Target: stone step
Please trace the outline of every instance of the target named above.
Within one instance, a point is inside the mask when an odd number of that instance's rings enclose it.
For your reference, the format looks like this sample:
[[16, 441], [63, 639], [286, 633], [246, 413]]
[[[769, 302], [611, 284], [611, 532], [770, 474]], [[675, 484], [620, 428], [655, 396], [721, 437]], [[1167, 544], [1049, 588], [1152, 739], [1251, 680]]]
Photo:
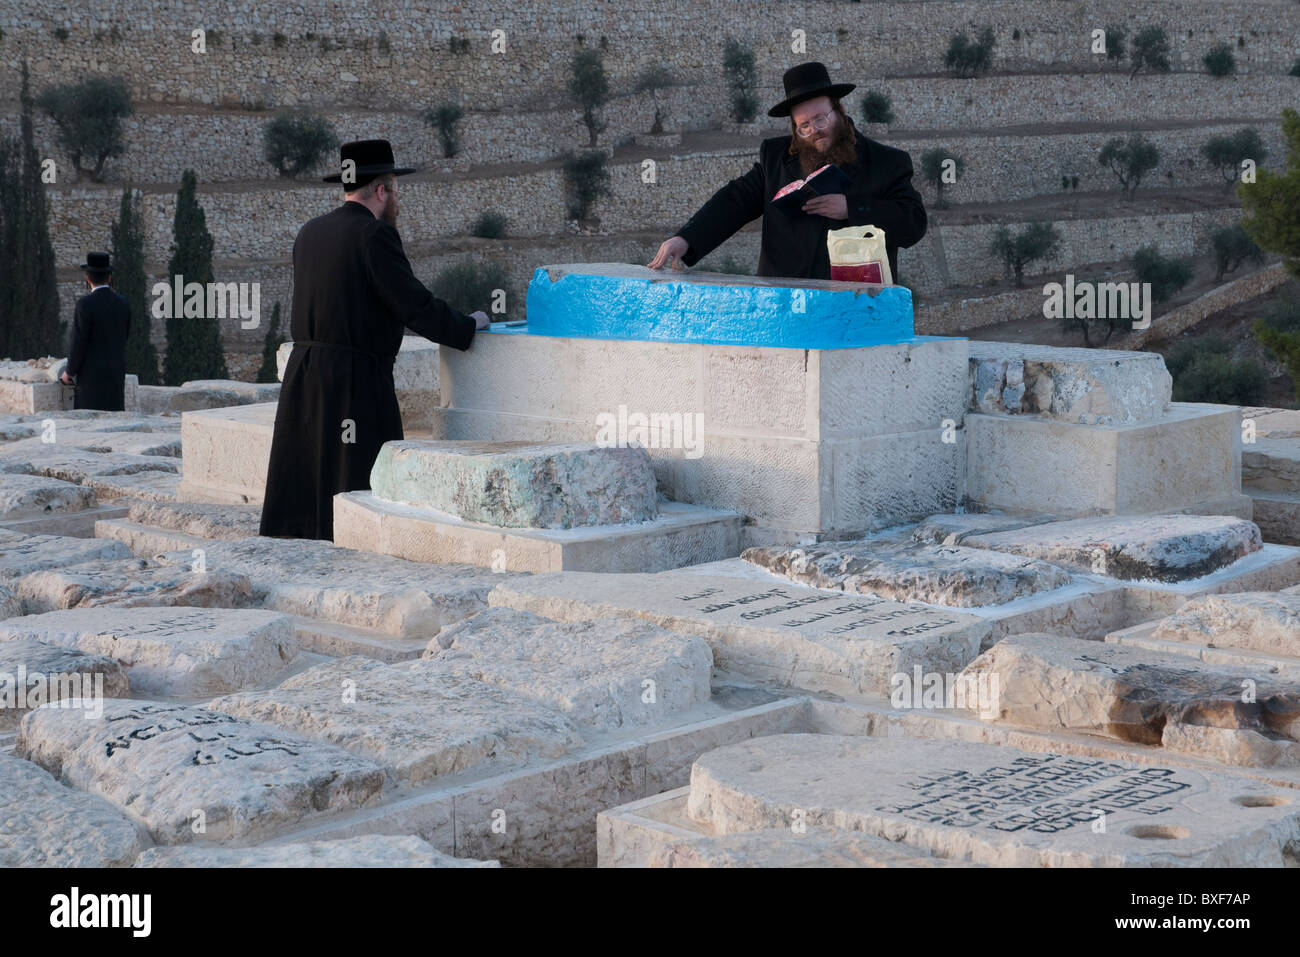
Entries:
[[[93, 538], [98, 521], [120, 518], [129, 513], [126, 505], [104, 504], [71, 511], [58, 510], [33, 512], [10, 512], [0, 523], [0, 528], [31, 535], [51, 535], [81, 538]], [[85, 491], [93, 497], [95, 492], [87, 487]], [[7, 476], [2, 481], [5, 485], [13, 476]]]
[[167, 552], [175, 552], [188, 548], [201, 548], [207, 543], [206, 539], [173, 530], [164, 529], [132, 521], [128, 518], [114, 518], [97, 521], [94, 526], [96, 538], [115, 540], [124, 544], [137, 556], [146, 558]]
[[1249, 669], [1256, 673], [1276, 675], [1288, 681], [1300, 681], [1300, 659], [1288, 659], [1260, 652], [1233, 648], [1224, 648], [1184, 641], [1153, 637], [1159, 621], [1143, 623], [1109, 633], [1105, 638], [1105, 642], [1141, 648], [1166, 655], [1183, 655], [1213, 665], [1224, 665], [1232, 668]]
[[333, 657], [359, 656], [389, 663], [418, 659], [428, 649], [429, 637], [399, 637], [375, 630], [291, 614], [297, 643], [303, 650]]
[[149, 848], [136, 860], [135, 867], [198, 868], [376, 868], [459, 868], [500, 867], [499, 862], [454, 857], [441, 852], [417, 836], [365, 835], [341, 840], [263, 845], [259, 847], [239, 848], [214, 847], [208, 844]]
[[1250, 496], [1253, 503], [1253, 519], [1260, 529], [1264, 541], [1290, 545], [1300, 545], [1300, 489], [1292, 491], [1269, 490], [1244, 487], [1243, 491]]
[[1242, 445], [1242, 488], [1249, 493], [1255, 490], [1296, 493], [1300, 491], [1300, 441], [1292, 439], [1259, 438], [1255, 442]]
[[1153, 631], [1153, 637], [1165, 640], [1180, 641], [1253, 651], [1286, 658], [1300, 658], [1300, 595], [1277, 592], [1241, 592], [1232, 594], [1208, 595], [1184, 604], [1173, 614], [1162, 619]]

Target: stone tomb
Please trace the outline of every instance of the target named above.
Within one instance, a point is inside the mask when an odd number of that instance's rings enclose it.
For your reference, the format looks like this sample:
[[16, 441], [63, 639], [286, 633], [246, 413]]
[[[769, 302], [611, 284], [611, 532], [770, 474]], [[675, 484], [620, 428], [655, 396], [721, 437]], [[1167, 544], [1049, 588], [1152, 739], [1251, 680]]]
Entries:
[[[601, 857], [601, 866], [640, 865], [661, 846], [691, 834], [725, 835], [804, 825], [808, 835], [884, 838], [947, 860], [999, 866], [1283, 866], [1294, 857], [1294, 836], [1300, 824], [1300, 804], [1292, 791], [1227, 773], [1055, 754], [1034, 754], [1010, 748], [964, 742], [809, 734], [777, 734], [719, 748], [696, 759], [681, 825], [669, 806], [681, 796], [667, 794], [638, 805], [635, 821], [617, 809], [602, 814], [602, 849], [624, 852]], [[633, 827], [639, 832], [625, 840], [620, 832]]]
[[[116, 659], [103, 655], [91, 654], [32, 639], [0, 641], [0, 731], [12, 730], [27, 711], [46, 703], [81, 697], [126, 697], [129, 692], [129, 682], [126, 671]], [[88, 719], [96, 716], [93, 704], [91, 710], [82, 712]]]
[[697, 506], [658, 502], [654, 474], [644, 448], [563, 444], [402, 441], [385, 443], [371, 473], [372, 491], [346, 492], [335, 497], [334, 541], [340, 545], [426, 562], [469, 562], [498, 570], [541, 571], [654, 571], [731, 556], [738, 552], [742, 516]]
[[554, 620], [573, 621], [612, 616], [640, 618], [679, 632], [702, 636], [712, 645], [717, 667], [753, 679], [801, 688], [853, 694], [871, 692], [888, 694], [892, 676], [921, 665], [923, 671], [956, 672], [973, 659], [992, 630], [988, 622], [967, 614], [869, 596], [855, 596], [778, 582], [671, 570], [653, 575], [564, 573], [528, 577], [500, 584], [489, 596], [489, 604], [530, 611]]
[[38, 764], [67, 784], [104, 798], [143, 824], [158, 844], [261, 838], [286, 825], [321, 813], [365, 806], [378, 800], [385, 781], [382, 767], [343, 750], [266, 724], [242, 720], [213, 710], [157, 702], [105, 701], [103, 720], [86, 722], [77, 711], [38, 709], [24, 718], [16, 749], [18, 755]]
[[234, 608], [251, 605], [252, 599], [251, 586], [245, 576], [220, 570], [194, 571], [187, 567], [158, 564], [142, 558], [90, 561], [32, 572], [17, 580], [12, 587], [22, 606], [21, 613], [30, 615], [66, 609], [108, 605], [124, 607], [145, 606], [187, 606], [217, 608]]
[[261, 504], [264, 497], [277, 402], [265, 402], [233, 407], [183, 412], [181, 433], [185, 468], [178, 490], [178, 497], [187, 501], [221, 503]]
[[124, 665], [136, 694], [155, 696], [192, 696], [217, 694], [265, 684], [294, 659], [298, 651], [291, 619], [286, 615], [255, 609], [172, 608], [106, 606], [56, 611], [0, 621], [0, 643], [28, 638], [114, 659]]
[[195, 868], [466, 868], [499, 867], [499, 862], [457, 858], [443, 853], [417, 836], [392, 836], [376, 834], [338, 840], [275, 844], [244, 848], [232, 848], [197, 845], [154, 847], [143, 852], [135, 863], [137, 867]]

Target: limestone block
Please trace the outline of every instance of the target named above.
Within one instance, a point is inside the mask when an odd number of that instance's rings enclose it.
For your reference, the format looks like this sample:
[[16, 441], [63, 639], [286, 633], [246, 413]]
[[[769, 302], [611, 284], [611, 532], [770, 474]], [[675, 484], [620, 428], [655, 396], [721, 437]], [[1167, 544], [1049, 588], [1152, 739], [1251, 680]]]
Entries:
[[194, 501], [236, 503], [261, 503], [264, 496], [277, 403], [259, 403], [237, 407], [185, 412], [182, 416], [181, 432], [185, 467], [180, 492], [183, 498]]
[[[26, 712], [45, 703], [75, 698], [124, 697], [129, 693], [129, 680], [121, 664], [111, 657], [91, 654], [32, 639], [22, 639], [14, 641], [0, 641], [0, 730], [12, 730]], [[95, 716], [95, 706], [82, 712], [88, 718]]]
[[911, 289], [900, 287], [801, 279], [793, 280], [697, 272], [684, 274], [619, 263], [586, 263], [543, 266], [535, 272], [526, 297], [530, 333], [558, 337], [605, 338], [820, 349], [854, 347], [901, 341], [913, 335]]
[[122, 607], [147, 606], [187, 606], [217, 608], [233, 608], [252, 604], [251, 586], [245, 576], [219, 570], [208, 572], [157, 564], [141, 558], [93, 561], [32, 572], [19, 579], [13, 587], [22, 604], [23, 613], [34, 614], [64, 609], [110, 605]]
[[1203, 515], [1149, 515], [1082, 518], [969, 536], [963, 540], [967, 547], [992, 549], [1044, 560], [1082, 571], [1125, 580], [1185, 581], [1212, 573], [1263, 547], [1258, 527], [1248, 521], [1227, 516]]
[[1023, 528], [1056, 520], [1056, 516], [1046, 515], [1032, 516], [997, 513], [933, 514], [916, 525], [912, 533], [914, 541], [944, 545], [960, 545], [971, 535]]
[[29, 535], [9, 542], [0, 541], [0, 581], [20, 578], [32, 572], [50, 568], [57, 568], [100, 559], [130, 558], [130, 551], [121, 542], [48, 535]]
[[25, 440], [10, 447], [17, 449], [31, 447], [34, 453], [42, 447], [47, 450], [57, 447], [63, 447], [98, 453], [123, 453], [133, 455], [174, 458], [178, 459], [181, 454], [179, 427], [165, 431], [89, 430], [64, 428], [54, 432], [57, 441], [48, 445], [36, 445], [40, 440]]
[[63, 785], [46, 771], [31, 762], [0, 753], [0, 867], [65, 867], [90, 868], [130, 866], [146, 842], [141, 828], [104, 799]]
[[107, 700], [104, 720], [85, 723], [77, 712], [46, 709], [31, 712], [23, 720], [16, 752], [72, 786], [103, 797], [145, 825], [156, 843], [177, 844], [195, 840], [196, 811], [202, 814], [205, 840], [260, 839], [282, 827], [322, 813], [366, 806], [379, 800], [385, 775], [378, 765], [338, 748], [265, 724], [243, 720], [209, 709], [155, 702]]
[[555, 622], [522, 610], [493, 608], [442, 629], [424, 655], [429, 667], [443, 673], [464, 675], [533, 699], [566, 715], [580, 726], [604, 730], [657, 723], [709, 701], [713, 654], [704, 638], [671, 632], [648, 622], [625, 619], [600, 619], [578, 622]]
[[644, 619], [674, 631], [702, 636], [712, 645], [717, 667], [760, 680], [798, 687], [839, 693], [888, 692], [892, 676], [919, 663], [925, 671], [957, 671], [975, 657], [991, 626], [981, 618], [868, 596], [851, 596], [794, 585], [669, 570], [655, 575], [566, 573], [533, 576], [502, 583], [488, 596], [491, 605], [517, 608], [560, 621], [619, 616]]
[[444, 854], [419, 837], [372, 834], [337, 840], [265, 845], [245, 848], [229, 848], [204, 844], [148, 848], [135, 862], [135, 867], [198, 868], [466, 868], [499, 867], [499, 862], [459, 858]]
[[93, 490], [101, 501], [123, 497], [154, 501], [172, 501], [176, 499], [183, 484], [182, 478], [178, 473], [158, 471], [143, 471], [136, 474], [100, 476], [89, 476], [84, 483]]
[[233, 540], [257, 535], [260, 524], [261, 507], [249, 505], [173, 502], [166, 503], [138, 502], [131, 505], [127, 516], [130, 521], [159, 528], [177, 531], [203, 539]]
[[965, 442], [961, 433], [934, 427], [926, 431], [894, 434], [855, 440], [836, 441], [822, 444], [821, 474], [824, 478], [829, 458], [831, 485], [830, 495], [824, 498], [821, 527], [836, 538], [851, 537], [925, 517], [935, 512], [956, 507], [960, 498], [959, 488]]
[[348, 657], [295, 674], [273, 690], [228, 696], [209, 703], [210, 708], [245, 719], [272, 724], [292, 732], [328, 742], [386, 767], [398, 780], [415, 784], [472, 769], [505, 769], [538, 759], [558, 757], [583, 743], [581, 736], [567, 718], [514, 692], [459, 674], [446, 673], [423, 664], [391, 665], [361, 657]]
[[[1300, 683], [1292, 677], [1268, 675], [1260, 670], [1205, 662], [1135, 646], [1028, 633], [1006, 637], [969, 665], [962, 677], [997, 676], [998, 689], [992, 709], [998, 721], [1037, 729], [1083, 731], [1158, 746], [1169, 724], [1206, 725], [1285, 741], [1300, 738]], [[1256, 698], [1244, 702], [1244, 688], [1256, 688]]]
[[92, 507], [96, 504], [94, 492], [90, 489], [62, 480], [33, 475], [19, 474], [8, 474], [0, 478], [0, 518], [6, 518], [34, 513], [48, 513], [78, 511]]
[[87, 451], [60, 444], [46, 445], [39, 440], [25, 439], [9, 444], [0, 450], [0, 472], [45, 476], [80, 484], [88, 484], [91, 477], [111, 477], [116, 478], [149, 472], [178, 473], [180, 460], [173, 456], [150, 456], [113, 452], [100, 453]]
[[253, 609], [168, 608], [103, 606], [55, 611], [0, 622], [0, 641], [30, 638], [116, 659], [126, 668], [134, 691], [140, 694], [169, 696], [218, 694], [264, 683], [291, 661], [298, 652], [291, 619], [284, 615]]
[[469, 521], [510, 528], [566, 528], [650, 521], [657, 515], [655, 480], [648, 453], [642, 448], [604, 448], [597, 445], [547, 445], [505, 442], [394, 441], [383, 444], [370, 476], [371, 488], [379, 499], [436, 509]]
[[750, 832], [670, 841], [652, 853], [645, 866], [651, 868], [840, 868], [939, 867], [960, 866], [958, 862], [945, 861], [894, 841], [830, 827], [825, 827], [798, 834], [790, 828], [774, 828]]
[[1152, 633], [1152, 638], [1256, 651], [1283, 657], [1300, 658], [1300, 595], [1277, 592], [1244, 592], [1235, 594], [1207, 595], [1182, 605], [1176, 613], [1161, 620]]
[[1293, 492], [1300, 490], [1300, 443], [1292, 439], [1259, 438], [1254, 442], [1242, 445], [1242, 484], [1250, 488], [1270, 491]]
[[940, 546], [923, 544], [889, 545], [870, 539], [796, 547], [772, 546], [746, 549], [741, 558], [793, 581], [818, 588], [876, 595], [898, 601], [916, 601], [960, 607], [1001, 604], [1028, 595], [1061, 587], [1072, 579], [1066, 571], [1046, 562], [957, 546]]
[[[702, 754], [693, 768], [688, 814], [722, 834], [791, 826], [796, 810], [809, 829], [834, 826], [897, 841], [943, 858], [997, 866], [1283, 866], [1300, 817], [1300, 806], [1282, 789], [1237, 775], [1055, 754], [1033, 754], [1002, 746], [936, 740], [803, 734], [771, 735]], [[1107, 816], [1104, 835], [1093, 831], [1100, 810]]]

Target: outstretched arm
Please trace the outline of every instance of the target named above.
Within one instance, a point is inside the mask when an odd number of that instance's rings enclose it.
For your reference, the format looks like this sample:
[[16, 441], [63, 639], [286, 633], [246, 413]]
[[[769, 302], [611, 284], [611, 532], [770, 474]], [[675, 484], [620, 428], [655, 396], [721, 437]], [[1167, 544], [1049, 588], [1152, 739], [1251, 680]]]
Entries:
[[433, 295], [414, 275], [401, 243], [397, 230], [386, 222], [378, 221], [366, 242], [366, 257], [369, 276], [385, 306], [406, 326], [416, 333], [434, 342], [463, 350], [468, 348], [476, 331], [476, 321]]
[[756, 162], [749, 172], [732, 180], [717, 191], [676, 234], [686, 241], [689, 247], [680, 260], [686, 265], [692, 266], [745, 225], [762, 215], [765, 199], [766, 177], [761, 163]]

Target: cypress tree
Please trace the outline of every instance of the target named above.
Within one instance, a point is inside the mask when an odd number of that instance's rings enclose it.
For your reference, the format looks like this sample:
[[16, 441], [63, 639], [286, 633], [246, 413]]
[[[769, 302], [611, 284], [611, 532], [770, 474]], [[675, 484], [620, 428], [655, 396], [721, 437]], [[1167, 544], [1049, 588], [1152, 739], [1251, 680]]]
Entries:
[[280, 333], [281, 319], [281, 302], [275, 302], [265, 338], [261, 365], [258, 371], [255, 381], [259, 383], [271, 383], [277, 381], [277, 365], [276, 356], [279, 348], [287, 339]]
[[[206, 297], [200, 316], [174, 316], [166, 320], [167, 345], [163, 367], [163, 376], [166, 385], [179, 385], [187, 381], [201, 379], [228, 378], [218, 321], [215, 316], [206, 316]], [[173, 231], [174, 235], [167, 275], [168, 281], [174, 283], [178, 275], [184, 284], [197, 282], [205, 285], [213, 281], [212, 266], [213, 239], [206, 227], [205, 213], [197, 199], [197, 178], [192, 168], [183, 172], [182, 184], [178, 193]]]
[[144, 261], [144, 239], [140, 196], [136, 191], [129, 188], [123, 190], [118, 217], [111, 227], [115, 290], [127, 299], [131, 313], [131, 327], [126, 346], [126, 372], [137, 375], [140, 384], [155, 385], [160, 383], [157, 352], [151, 340], [151, 315], [147, 298], [147, 280]]
[[[17, 228], [20, 213], [19, 166], [19, 149], [16, 141], [11, 138], [0, 139], [0, 263], [14, 263], [16, 258]], [[12, 268], [0, 269], [0, 357], [13, 357], [15, 353], [15, 341], [17, 330], [16, 298], [18, 291], [17, 273]]]

